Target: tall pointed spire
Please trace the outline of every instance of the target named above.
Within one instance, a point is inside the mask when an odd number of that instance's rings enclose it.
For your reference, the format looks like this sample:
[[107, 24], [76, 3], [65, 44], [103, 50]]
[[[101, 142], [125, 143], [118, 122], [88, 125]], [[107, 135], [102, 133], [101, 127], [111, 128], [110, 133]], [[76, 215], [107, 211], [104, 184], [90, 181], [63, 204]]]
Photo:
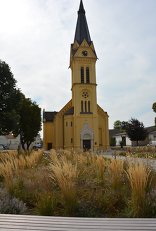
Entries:
[[85, 13], [84, 6], [83, 5], [83, 1], [81, 0], [80, 3], [80, 5], [78, 13]]
[[80, 5], [78, 13], [78, 17], [76, 29], [75, 35], [75, 39], [73, 40], [75, 40], [80, 44], [82, 43], [84, 39], [90, 44], [91, 43], [91, 39], [89, 31], [87, 22], [85, 14], [85, 10], [83, 5], [83, 1], [81, 0], [80, 3]]

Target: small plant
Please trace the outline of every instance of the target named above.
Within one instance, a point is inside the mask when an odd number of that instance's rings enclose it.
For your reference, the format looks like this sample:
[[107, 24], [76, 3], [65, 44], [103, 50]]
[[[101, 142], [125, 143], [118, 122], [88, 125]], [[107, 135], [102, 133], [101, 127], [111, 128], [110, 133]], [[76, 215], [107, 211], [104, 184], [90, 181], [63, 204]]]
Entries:
[[127, 171], [127, 175], [131, 188], [131, 196], [130, 207], [132, 211], [132, 216], [135, 217], [142, 217], [145, 215], [146, 211], [146, 205], [147, 207], [146, 201], [146, 197], [149, 184], [149, 178], [151, 171], [142, 163], [139, 163], [135, 164], [131, 164], [128, 169]]
[[56, 205], [56, 201], [54, 197], [51, 193], [43, 193], [45, 194], [40, 194], [40, 195], [37, 200], [36, 209], [37, 214], [44, 216], [50, 216], [54, 215], [54, 213]]
[[27, 208], [25, 204], [21, 201], [14, 197], [11, 197], [9, 193], [4, 189], [0, 188], [0, 213], [3, 214], [26, 214], [27, 210]]

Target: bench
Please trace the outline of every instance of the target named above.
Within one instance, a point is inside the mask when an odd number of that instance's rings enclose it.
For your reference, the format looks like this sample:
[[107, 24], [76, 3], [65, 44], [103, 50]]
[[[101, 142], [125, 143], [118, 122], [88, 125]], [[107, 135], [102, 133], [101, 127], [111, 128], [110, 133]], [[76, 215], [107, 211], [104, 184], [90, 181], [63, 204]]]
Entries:
[[10, 215], [0, 214], [0, 231], [24, 231], [28, 230], [39, 231], [79, 231], [77, 230], [84, 231], [113, 231], [118, 230], [123, 231], [134, 231], [132, 230], [139, 231], [143, 230], [147, 231], [152, 230], [156, 230], [156, 219], [122, 219], [114, 218], [116, 219], [106, 218], [78, 218], [54, 217], [33, 216], [23, 215]]

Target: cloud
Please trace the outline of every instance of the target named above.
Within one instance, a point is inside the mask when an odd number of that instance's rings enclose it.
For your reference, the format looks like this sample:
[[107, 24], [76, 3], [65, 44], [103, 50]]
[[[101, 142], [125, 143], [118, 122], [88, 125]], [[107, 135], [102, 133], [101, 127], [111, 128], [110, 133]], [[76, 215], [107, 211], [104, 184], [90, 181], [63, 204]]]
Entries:
[[[98, 103], [107, 111], [110, 117], [110, 127], [112, 127], [115, 120], [127, 120], [134, 117], [144, 122], [146, 126], [153, 125], [155, 116], [152, 110], [152, 105], [156, 100], [155, 90], [156, 82], [156, 68], [155, 64], [156, 56], [156, 17], [155, 12], [156, 4], [156, 0], [117, 0], [101, 0], [97, 1], [91, 0], [84, 0], [84, 4], [91, 36], [99, 59], [97, 63]], [[71, 99], [71, 72], [69, 66], [70, 44], [73, 42], [76, 24], [79, 1], [65, 0], [0, 0], [0, 59], [5, 60], [10, 66], [19, 86], [25, 95], [38, 103], [43, 108], [50, 111], [59, 110]]]

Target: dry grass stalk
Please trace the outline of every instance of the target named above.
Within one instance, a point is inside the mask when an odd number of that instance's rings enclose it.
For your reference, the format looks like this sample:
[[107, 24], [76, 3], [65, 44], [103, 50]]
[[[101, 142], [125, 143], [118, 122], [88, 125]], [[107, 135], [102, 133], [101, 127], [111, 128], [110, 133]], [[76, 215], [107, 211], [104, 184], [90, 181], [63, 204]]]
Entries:
[[121, 184], [122, 174], [124, 170], [123, 168], [123, 164], [124, 162], [122, 160], [112, 159], [109, 165], [109, 170], [111, 177], [112, 185], [113, 189], [116, 189], [114, 190], [118, 189], [120, 184]]
[[29, 168], [35, 167], [40, 161], [43, 155], [43, 151], [41, 150], [37, 151], [32, 152], [29, 156], [28, 154], [25, 158], [26, 160], [26, 166]]
[[0, 153], [0, 162], [5, 160], [9, 160], [12, 159], [17, 158], [18, 154], [17, 156], [17, 151], [11, 151], [4, 153]]
[[73, 210], [75, 206], [76, 200], [76, 180], [78, 175], [77, 166], [78, 165], [74, 165], [64, 157], [56, 158], [56, 156], [55, 155], [55, 160], [52, 161], [49, 166], [50, 172], [50, 177], [53, 181], [57, 183], [61, 191], [65, 201], [66, 207], [68, 211], [68, 212], [72, 213]]
[[151, 171], [142, 163], [137, 162], [139, 163], [135, 164], [131, 164], [128, 169], [127, 171], [127, 175], [131, 188], [131, 205], [134, 218], [135, 217], [139, 217], [143, 215], [141, 214], [144, 214], [146, 208], [145, 207], [146, 195], [147, 189], [149, 185], [149, 178]]
[[21, 176], [23, 170], [27, 167], [32, 167], [36, 165], [40, 159], [42, 155], [42, 152], [40, 151], [36, 152], [34, 152], [29, 156], [24, 156], [22, 155], [18, 156], [15, 152], [6, 154], [2, 157], [1, 155], [0, 172], [0, 177], [1, 175], [4, 179], [5, 184], [7, 188], [11, 187], [13, 183], [13, 180], [14, 176]]
[[96, 169], [97, 177], [98, 179], [103, 181], [104, 179], [104, 174], [106, 166], [106, 162], [103, 156], [97, 156], [96, 163], [95, 161], [96, 165]]

